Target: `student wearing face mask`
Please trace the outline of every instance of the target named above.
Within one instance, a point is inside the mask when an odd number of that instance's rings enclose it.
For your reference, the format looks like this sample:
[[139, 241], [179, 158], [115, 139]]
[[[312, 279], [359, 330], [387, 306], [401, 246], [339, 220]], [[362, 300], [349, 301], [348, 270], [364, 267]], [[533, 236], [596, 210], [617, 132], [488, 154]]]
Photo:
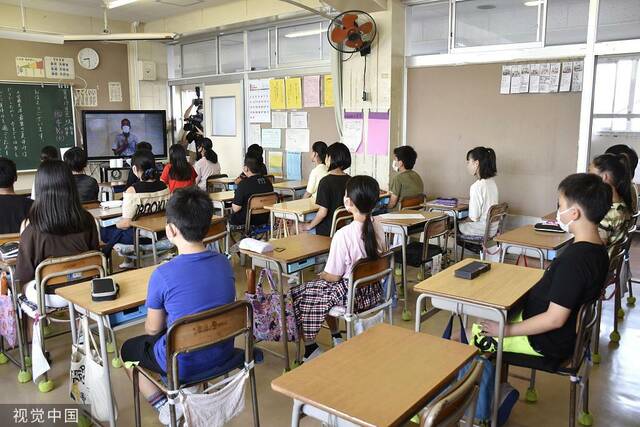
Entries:
[[402, 146], [394, 149], [393, 170], [398, 173], [392, 178], [389, 190], [391, 194], [390, 200], [388, 208], [392, 209], [396, 207], [399, 201], [406, 197], [414, 197], [424, 193], [424, 185], [420, 175], [412, 170], [417, 160], [417, 152], [410, 146]]
[[113, 144], [112, 145], [112, 150], [116, 156], [131, 156], [135, 153], [137, 144], [138, 144], [138, 139], [136, 135], [131, 133], [131, 124], [128, 118], [124, 118], [121, 122], [121, 133], [117, 135]]

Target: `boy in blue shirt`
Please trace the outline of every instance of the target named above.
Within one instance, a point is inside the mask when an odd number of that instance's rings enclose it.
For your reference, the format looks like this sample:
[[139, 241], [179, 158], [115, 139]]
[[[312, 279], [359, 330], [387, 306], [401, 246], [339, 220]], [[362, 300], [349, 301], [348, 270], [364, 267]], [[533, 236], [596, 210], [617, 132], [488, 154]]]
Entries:
[[[135, 337], [124, 342], [121, 351], [122, 361], [138, 362], [139, 366], [164, 375], [167, 369], [166, 352], [166, 329], [181, 317], [197, 313], [230, 303], [236, 299], [233, 269], [225, 256], [207, 250], [202, 242], [211, 223], [213, 208], [208, 195], [197, 187], [189, 187], [175, 191], [166, 206], [167, 219], [166, 236], [178, 249], [179, 255], [156, 269], [150, 278], [146, 303], [148, 311], [145, 326], [146, 335]], [[179, 376], [182, 383], [192, 380], [200, 373], [224, 364], [233, 355], [233, 339], [214, 347], [179, 356]], [[139, 388], [150, 404], [159, 411], [160, 422], [169, 425], [169, 410], [166, 396], [151, 382], [140, 375]], [[131, 370], [127, 368], [127, 373], [131, 378]], [[183, 413], [178, 406], [178, 414]]]

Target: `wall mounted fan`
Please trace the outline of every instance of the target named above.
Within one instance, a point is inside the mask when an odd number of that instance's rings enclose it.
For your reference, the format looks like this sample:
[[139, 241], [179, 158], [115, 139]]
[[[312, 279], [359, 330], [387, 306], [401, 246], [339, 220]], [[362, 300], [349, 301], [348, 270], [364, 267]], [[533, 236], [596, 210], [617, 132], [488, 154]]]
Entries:
[[363, 11], [355, 10], [344, 12], [332, 19], [328, 28], [327, 33], [328, 41], [333, 48], [343, 53], [352, 53], [359, 52], [363, 56], [368, 55], [371, 51], [371, 46], [377, 34], [377, 28], [374, 20], [369, 14]]

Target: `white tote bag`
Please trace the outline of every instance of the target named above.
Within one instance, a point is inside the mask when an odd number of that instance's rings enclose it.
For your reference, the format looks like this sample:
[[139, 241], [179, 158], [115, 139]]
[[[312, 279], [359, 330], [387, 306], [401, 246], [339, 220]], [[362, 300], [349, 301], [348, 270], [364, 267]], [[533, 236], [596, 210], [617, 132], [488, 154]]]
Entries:
[[[72, 351], [70, 369], [70, 397], [78, 403], [90, 405], [92, 417], [99, 421], [104, 422], [109, 420], [108, 389], [108, 384], [109, 378], [104, 371], [94, 338], [90, 332], [88, 319], [85, 315], [81, 321], [82, 333], [84, 340], [83, 344], [75, 345]], [[117, 418], [117, 405], [114, 397], [111, 397], [114, 405], [116, 420]]]

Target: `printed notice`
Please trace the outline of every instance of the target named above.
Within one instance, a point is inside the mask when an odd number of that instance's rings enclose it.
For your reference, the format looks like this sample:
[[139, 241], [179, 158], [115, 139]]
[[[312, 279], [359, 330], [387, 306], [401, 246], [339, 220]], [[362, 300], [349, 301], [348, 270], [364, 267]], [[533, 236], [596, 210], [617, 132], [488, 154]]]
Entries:
[[294, 152], [309, 152], [309, 143], [310, 135], [308, 129], [286, 129], [286, 150]]
[[559, 92], [569, 92], [571, 88], [573, 62], [563, 62], [562, 65], [562, 70], [561, 74], [560, 87]]
[[511, 94], [516, 94], [520, 93], [520, 89], [521, 79], [520, 70], [521, 66], [519, 65], [512, 65], [511, 70], [511, 88], [510, 90]]
[[270, 103], [271, 109], [278, 110], [285, 109], [285, 83], [284, 79], [272, 79], [269, 81], [270, 93]]
[[582, 91], [583, 81], [584, 65], [584, 61], [573, 61], [573, 71], [571, 87], [571, 92], [578, 92]]
[[540, 64], [530, 64], [530, 80], [529, 93], [539, 93], [540, 89]]
[[109, 96], [109, 101], [112, 102], [122, 102], [122, 90], [121, 83], [119, 82], [108, 82]]
[[289, 118], [290, 116], [290, 127], [292, 128], [303, 129], [308, 128], [308, 112], [291, 112]]
[[302, 108], [302, 87], [301, 78], [288, 78], [285, 80], [286, 86], [286, 109], [298, 109]]
[[282, 112], [278, 112], [274, 111], [272, 114], [271, 127], [274, 128], [287, 128], [287, 113], [286, 111]]
[[549, 92], [553, 93], [558, 92], [561, 74], [561, 63], [550, 63], [550, 81]]
[[269, 123], [271, 119], [270, 90], [269, 79], [260, 79], [258, 80], [249, 80], [248, 112], [249, 114], [249, 123]]
[[320, 76], [307, 76], [303, 77], [303, 103], [304, 107], [320, 107]]
[[281, 148], [281, 129], [261, 129], [261, 134], [262, 148]]
[[500, 90], [500, 94], [509, 94], [510, 92], [511, 78], [511, 66], [509, 65], [503, 65], [502, 68], [502, 72]]
[[15, 58], [17, 76], [20, 77], [41, 78], [45, 78], [44, 63], [43, 58], [31, 57], [25, 57], [19, 56]]

